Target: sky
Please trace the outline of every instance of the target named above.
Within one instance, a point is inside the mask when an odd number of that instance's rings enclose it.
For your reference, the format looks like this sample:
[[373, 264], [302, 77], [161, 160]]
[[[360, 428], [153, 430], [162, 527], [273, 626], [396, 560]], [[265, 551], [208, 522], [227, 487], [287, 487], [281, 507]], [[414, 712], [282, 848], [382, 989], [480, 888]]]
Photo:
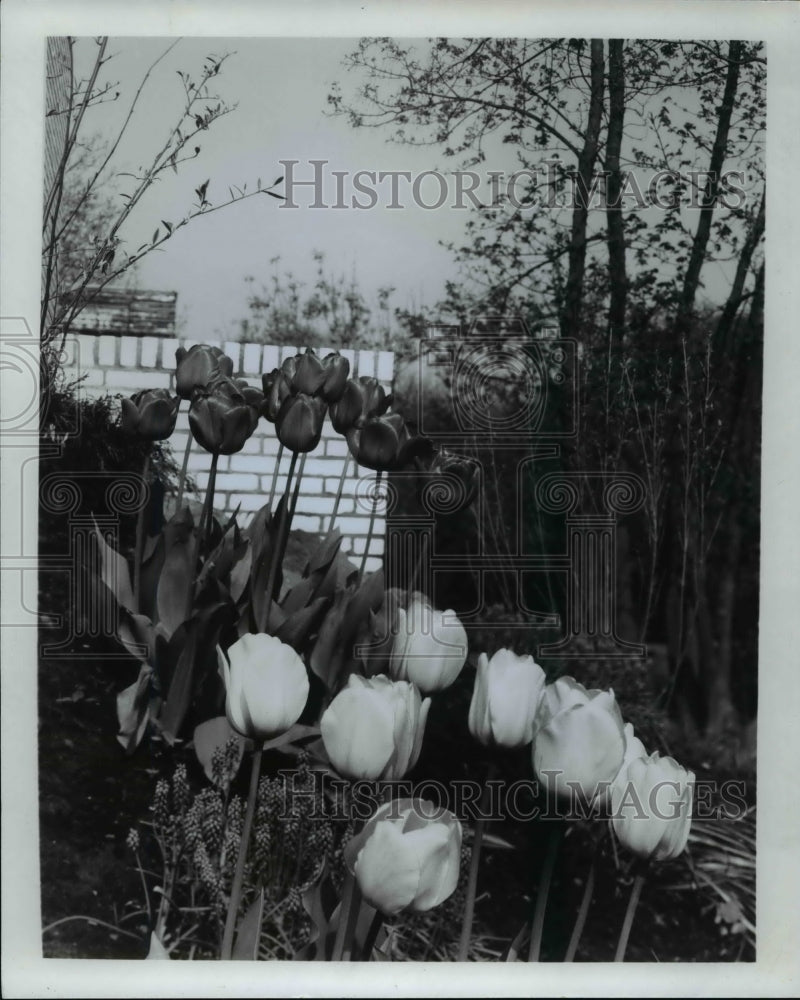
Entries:
[[[344, 117], [330, 116], [327, 99], [335, 80], [347, 98], [361, 79], [346, 70], [342, 60], [357, 46], [358, 38], [182, 38], [152, 69], [113, 161], [111, 183], [122, 194], [135, 182], [123, 174], [149, 164], [179, 118], [184, 98], [179, 69], [197, 78], [207, 56], [229, 55], [213, 82], [218, 95], [236, 108], [200, 133], [198, 159], [182, 164], [177, 175], [165, 171], [138, 205], [121, 232], [129, 253], [150, 239], [163, 220], [173, 223], [189, 212], [196, 201], [195, 189], [208, 180], [207, 197], [214, 206], [227, 199], [230, 186], [253, 189], [259, 178], [266, 186], [286, 171], [280, 160], [299, 161], [293, 169], [299, 181], [313, 177], [312, 159], [327, 160], [325, 197], [329, 206], [337, 199], [333, 171], [409, 171], [414, 177], [427, 170], [451, 171], [455, 163], [445, 158], [441, 147], [391, 144], [387, 128], [353, 128]], [[311, 286], [317, 273], [313, 252], [323, 252], [330, 275], [354, 279], [374, 311], [379, 288], [393, 286], [392, 308], [429, 310], [444, 296], [446, 282], [458, 276], [457, 264], [441, 241], [460, 243], [470, 210], [453, 206], [453, 180], [444, 206], [426, 210], [404, 193], [402, 209], [393, 209], [385, 183], [374, 209], [312, 209], [309, 188], [298, 189], [297, 208], [281, 207], [280, 201], [260, 195], [196, 219], [141, 262], [136, 277], [138, 287], [177, 292], [179, 332], [190, 339], [230, 340], [239, 334], [239, 322], [248, 316], [247, 297], [267, 285], [279, 256], [278, 269]], [[120, 97], [89, 110], [85, 133], [99, 132], [105, 140], [115, 135], [146, 70], [170, 47], [174, 38], [110, 38], [99, 84], [111, 82]], [[735, 262], [705, 264], [702, 295], [711, 303], [725, 300]], [[518, 168], [514, 147], [495, 138], [487, 145], [487, 159], [480, 169], [512, 172]], [[97, 49], [93, 39], [78, 40], [78, 71], [88, 72]], [[431, 204], [438, 192], [429, 183], [420, 190]], [[596, 211], [590, 225], [605, 226], [605, 213]], [[344, 183], [346, 203], [354, 193], [350, 179]], [[637, 143], [655, 142], [639, 129]], [[693, 231], [697, 220], [686, 217], [687, 230]], [[693, 95], [682, 92], [680, 101], [692, 103]], [[650, 207], [648, 221], [660, 212]]]
[[[253, 187], [259, 177], [266, 186], [283, 172], [280, 159], [297, 159], [296, 179], [311, 178], [310, 158], [329, 160], [326, 170], [426, 170], [445, 165], [439, 148], [409, 148], [388, 143], [386, 131], [352, 128], [345, 119], [325, 115], [327, 97], [333, 80], [347, 82], [341, 59], [356, 46], [357, 39], [246, 39], [183, 39], [153, 71], [114, 159], [118, 172], [137, 168], [163, 143], [182, 105], [183, 92], [178, 69], [198, 73], [207, 54], [232, 53], [217, 77], [219, 94], [238, 107], [202, 134], [200, 157], [159, 181], [132, 214], [124, 233], [129, 251], [151, 237], [160, 220], [173, 221], [187, 212], [195, 198], [194, 189], [210, 178], [207, 197], [213, 204], [226, 198], [229, 185]], [[257, 289], [272, 271], [275, 257], [300, 280], [314, 282], [313, 251], [322, 251], [333, 274], [354, 274], [368, 301], [373, 301], [380, 286], [395, 286], [393, 305], [406, 308], [435, 303], [444, 293], [444, 282], [457, 274], [451, 257], [438, 241], [459, 238], [468, 212], [444, 208], [429, 211], [411, 204], [402, 210], [390, 210], [380, 203], [370, 211], [311, 210], [302, 188], [297, 209], [281, 209], [277, 200], [261, 195], [194, 221], [142, 262], [137, 273], [139, 287], [178, 291], [178, 317], [190, 339], [230, 336], [247, 312], [245, 275], [253, 275]], [[114, 134], [145, 70], [171, 42], [164, 39], [110, 39], [107, 52], [115, 56], [103, 67], [107, 79], [119, 83], [119, 100], [93, 109], [86, 130]], [[82, 39], [83, 54], [94, 57], [94, 41]], [[132, 180], [117, 178], [120, 192]]]

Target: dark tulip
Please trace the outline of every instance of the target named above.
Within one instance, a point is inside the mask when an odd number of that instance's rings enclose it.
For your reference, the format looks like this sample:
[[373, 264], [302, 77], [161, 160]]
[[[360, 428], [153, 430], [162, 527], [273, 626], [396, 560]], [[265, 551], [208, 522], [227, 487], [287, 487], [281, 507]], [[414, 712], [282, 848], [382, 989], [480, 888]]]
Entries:
[[352, 429], [361, 418], [363, 413], [363, 404], [364, 398], [362, 389], [358, 381], [354, 379], [347, 379], [342, 394], [339, 400], [331, 405], [330, 411], [332, 424], [337, 433], [345, 434]]
[[243, 379], [238, 378], [233, 381], [242, 394], [251, 412], [251, 433], [255, 431], [260, 417], [265, 407], [265, 397], [262, 391], [250, 385]]
[[205, 391], [199, 389], [195, 392], [189, 412], [189, 420], [191, 431], [200, 445], [208, 452], [227, 455], [240, 451], [253, 429], [252, 411], [241, 391], [231, 379], [218, 379]]
[[345, 390], [350, 370], [350, 364], [348, 360], [337, 353], [331, 353], [322, 360], [325, 377], [320, 393], [328, 404], [333, 404], [340, 400]]
[[392, 402], [392, 396], [386, 393], [383, 387], [376, 378], [369, 376], [359, 376], [358, 381], [362, 391], [362, 417], [367, 418], [378, 417], [385, 414]]
[[285, 397], [276, 418], [276, 428], [279, 441], [293, 452], [310, 452], [316, 447], [320, 439], [327, 407], [323, 399], [302, 393]]
[[164, 440], [173, 433], [181, 400], [166, 389], [155, 389], [141, 390], [130, 397], [122, 400], [121, 426], [125, 432], [149, 441]]
[[358, 426], [350, 430], [346, 435], [349, 449], [359, 465], [378, 471], [393, 469], [402, 464], [405, 448], [409, 440], [409, 435], [403, 419], [398, 413], [366, 419]]
[[468, 507], [473, 501], [477, 493], [479, 482], [479, 467], [477, 463], [441, 449], [435, 453], [425, 469], [425, 461], [420, 463], [424, 469], [424, 477], [422, 483], [422, 491], [430, 494], [432, 499], [442, 505], [442, 512], [455, 513]]
[[326, 373], [321, 360], [316, 355], [310, 347], [306, 353], [298, 356], [296, 366], [291, 385], [292, 391], [296, 393], [303, 393], [310, 396], [319, 395], [325, 381]]
[[219, 347], [211, 345], [193, 345], [189, 350], [179, 347], [176, 352], [176, 391], [181, 399], [190, 399], [195, 389], [205, 387], [216, 378], [220, 376], [230, 377], [233, 372], [233, 361]]
[[[264, 414], [270, 422], [275, 423], [279, 411], [285, 399], [291, 395], [290, 381], [284, 372], [276, 368], [269, 377], [270, 381], [270, 388], [265, 400]], [[265, 384], [268, 376], [264, 376]]]

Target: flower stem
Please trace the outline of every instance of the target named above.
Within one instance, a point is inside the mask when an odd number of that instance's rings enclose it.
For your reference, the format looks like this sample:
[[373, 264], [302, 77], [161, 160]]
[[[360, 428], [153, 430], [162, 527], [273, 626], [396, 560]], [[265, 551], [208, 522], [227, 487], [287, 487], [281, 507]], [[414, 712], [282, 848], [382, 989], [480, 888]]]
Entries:
[[331, 959], [333, 961], [341, 960], [352, 909], [356, 887], [355, 878], [348, 870], [345, 878], [339, 916], [339, 921]]
[[273, 471], [268, 504], [270, 512], [272, 512], [273, 505], [279, 472], [280, 466], [282, 461], [284, 449], [284, 445], [280, 443]]
[[[137, 611], [141, 612], [140, 601], [141, 569], [144, 546], [144, 522], [147, 509], [149, 505], [146, 498], [137, 515], [134, 566], [134, 602]], [[142, 473], [142, 479], [145, 488], [144, 492], [146, 497], [150, 471], [150, 450], [144, 458]]]
[[366, 564], [373, 535], [378, 505], [380, 498], [380, 485], [382, 480], [383, 470], [378, 470], [376, 474], [373, 496], [372, 510], [370, 516], [369, 527], [364, 550], [361, 561], [359, 573], [359, 579], [363, 581]]
[[624, 959], [632, 926], [645, 878], [645, 874], [639, 873], [635, 877], [623, 923], [618, 943], [614, 960], [616, 962], [622, 962]]
[[226, 919], [221, 951], [221, 959], [230, 960], [232, 953], [234, 932], [241, 894], [246, 858], [254, 816], [257, 796], [263, 747], [258, 745], [253, 755], [250, 785], [243, 828]]
[[332, 512], [331, 513], [328, 526], [328, 534], [332, 531], [341, 501], [345, 479], [350, 462], [350, 455], [348, 451], [344, 459], [341, 471], [336, 495]]
[[193, 442], [193, 438], [190, 430], [188, 435], [179, 480], [179, 485], [175, 513], [179, 513], [181, 509], [185, 488], [185, 483], [188, 471], [188, 464]]
[[367, 962], [371, 960], [372, 955], [378, 936], [383, 925], [383, 915], [380, 911], [376, 911], [371, 922], [369, 929], [366, 936], [361, 957], [361, 961]]
[[595, 862], [592, 860], [585, 886], [583, 895], [576, 920], [564, 960], [564, 962], [573, 962], [578, 948], [590, 906], [594, 888], [595, 876]]
[[206, 496], [201, 523], [201, 533], [204, 529], [204, 540], [207, 548], [209, 544], [211, 536], [211, 528], [213, 520], [213, 505], [215, 489], [217, 466], [219, 455], [217, 452], [212, 454], [212, 459]]
[[561, 822], [555, 821], [555, 825], [550, 829], [546, 856], [544, 862], [535, 906], [528, 957], [528, 962], [538, 962], [540, 955], [545, 913], [553, 873], [560, 843], [564, 828]]
[[354, 940], [362, 903], [362, 895], [357, 883], [354, 882], [352, 897], [346, 923], [344, 938], [341, 957], [341, 961], [345, 962], [352, 961]]
[[483, 790], [479, 807], [479, 814], [476, 820], [465, 904], [457, 961], [464, 962], [468, 960], [469, 946], [472, 928], [480, 860], [484, 829], [486, 809], [488, 805], [489, 793], [488, 782], [493, 769], [491, 764]]

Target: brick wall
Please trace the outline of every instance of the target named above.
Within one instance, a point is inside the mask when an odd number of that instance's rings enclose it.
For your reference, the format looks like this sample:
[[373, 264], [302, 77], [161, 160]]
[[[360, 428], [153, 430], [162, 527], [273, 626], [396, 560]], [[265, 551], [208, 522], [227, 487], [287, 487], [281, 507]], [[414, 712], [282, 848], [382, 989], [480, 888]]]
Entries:
[[[107, 394], [125, 396], [143, 388], [165, 387], [174, 391], [175, 352], [179, 345], [189, 348], [196, 341], [161, 337], [122, 336], [82, 332], [68, 337], [65, 367], [69, 377], [85, 376], [79, 387], [82, 395], [91, 399]], [[245, 525], [267, 500], [279, 446], [273, 426], [262, 417], [255, 433], [246, 443], [242, 451], [232, 456], [219, 456], [215, 508], [222, 513], [232, 513], [240, 503], [239, 523]], [[326, 531], [347, 447], [343, 438], [334, 432], [327, 418], [318, 448], [307, 456], [293, 527], [317, 533]], [[337, 524], [344, 537], [343, 550], [360, 557], [364, 550], [369, 523], [369, 503], [355, 497], [359, 478], [373, 479], [373, 471], [357, 468], [351, 463], [338, 513]], [[297, 353], [298, 348], [231, 342], [220, 345], [233, 360], [235, 377], [243, 377], [260, 389], [262, 372], [276, 368], [285, 357]], [[375, 376], [389, 389], [393, 375], [394, 357], [390, 351], [341, 351], [351, 362], [351, 374]], [[187, 402], [182, 402], [175, 431], [169, 442], [180, 464], [189, 435]], [[201, 489], [207, 485], [210, 455], [194, 443], [188, 469]], [[384, 523], [377, 520], [366, 567], [371, 570], [379, 568], [383, 551]], [[290, 456], [284, 452], [277, 490], [283, 489]], [[317, 350], [323, 356], [328, 349]]]

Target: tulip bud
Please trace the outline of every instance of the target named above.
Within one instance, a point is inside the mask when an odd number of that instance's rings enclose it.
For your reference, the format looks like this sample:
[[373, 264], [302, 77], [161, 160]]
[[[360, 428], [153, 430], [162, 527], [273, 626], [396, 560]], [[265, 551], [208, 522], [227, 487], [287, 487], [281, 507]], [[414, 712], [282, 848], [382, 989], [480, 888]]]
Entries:
[[320, 393], [328, 404], [336, 403], [341, 399], [347, 383], [350, 369], [350, 364], [348, 360], [337, 353], [332, 353], [323, 358], [323, 365], [325, 377]]
[[270, 422], [275, 423], [279, 411], [285, 399], [291, 395], [289, 379], [281, 369], [274, 369], [271, 373], [262, 375], [262, 383], [265, 395], [265, 401], [263, 411], [264, 415]]
[[322, 362], [310, 347], [305, 354], [297, 355], [294, 373], [291, 379], [291, 388], [293, 393], [303, 393], [310, 396], [318, 395], [324, 384], [326, 377], [326, 373]]
[[278, 440], [286, 447], [295, 452], [309, 452], [314, 450], [320, 441], [327, 406], [322, 398], [299, 393], [285, 397], [275, 421]]
[[579, 791], [590, 801], [604, 800], [611, 782], [618, 772], [623, 759], [625, 744], [623, 721], [612, 691], [587, 690], [570, 677], [564, 677], [544, 687], [533, 727], [533, 766], [542, 781], [561, 795]]
[[362, 420], [360, 424], [348, 431], [346, 436], [350, 452], [359, 465], [375, 470], [388, 470], [402, 466], [409, 435], [404, 420], [398, 413]]
[[433, 609], [429, 602], [420, 595], [414, 595], [407, 610], [400, 608], [397, 614], [398, 629], [393, 646], [390, 670], [391, 676], [396, 679], [412, 681], [424, 694], [438, 691], [452, 685], [465, 665], [468, 649], [465, 629], [451, 608], [444, 612]]
[[232, 380], [224, 378], [215, 380], [206, 390], [196, 390], [189, 412], [189, 421], [191, 432], [202, 447], [213, 454], [231, 454], [239, 451], [253, 431], [253, 413], [241, 391]]
[[263, 411], [265, 404], [265, 397], [261, 390], [251, 386], [244, 379], [238, 378], [233, 380], [243, 397], [250, 410], [251, 426], [251, 434], [255, 431], [260, 417]]
[[674, 858], [682, 853], [688, 840], [691, 824], [694, 773], [686, 770], [670, 757], [661, 758], [657, 751], [650, 755], [639, 755], [637, 751], [621, 769], [611, 788], [612, 826], [621, 844], [642, 858], [660, 861]]
[[430, 506], [438, 514], [453, 514], [466, 508], [474, 501], [479, 485], [479, 464], [442, 450], [435, 453], [424, 474], [420, 492], [420, 499], [425, 507]]
[[469, 729], [473, 736], [486, 746], [493, 745], [509, 748], [522, 747], [532, 741], [534, 719], [547, 676], [531, 655], [519, 656], [507, 649], [500, 649], [489, 659], [485, 653], [480, 653], [474, 689], [469, 711]]
[[422, 701], [418, 692], [412, 684], [392, 681], [382, 675], [368, 679], [351, 674], [347, 686], [335, 697], [322, 716], [320, 726], [322, 739], [329, 758], [338, 772], [347, 778], [397, 780], [413, 767], [419, 757], [430, 700]]
[[228, 649], [227, 656], [217, 647], [218, 658], [226, 689], [226, 715], [232, 727], [241, 735], [263, 742], [288, 730], [299, 718], [306, 704], [310, 687], [307, 672], [302, 660], [291, 646], [283, 643], [276, 637], [264, 634], [245, 634]]
[[344, 434], [351, 430], [362, 417], [364, 396], [361, 387], [358, 381], [354, 379], [347, 379], [343, 391], [339, 399], [331, 405], [330, 411], [332, 424], [337, 433]]
[[462, 837], [461, 824], [453, 814], [424, 800], [401, 799], [381, 806], [358, 835], [350, 840], [345, 848], [345, 861], [355, 876], [360, 889], [367, 902], [386, 916], [392, 916], [404, 910], [424, 912], [440, 904], [454, 892], [458, 883]]
[[233, 361], [217, 346], [195, 344], [188, 351], [180, 346], [176, 352], [176, 392], [181, 399], [191, 399], [194, 389], [207, 387], [215, 378], [221, 376], [231, 377], [233, 372]]
[[167, 389], [150, 389], [139, 391], [129, 398], [123, 398], [121, 402], [121, 425], [124, 432], [149, 441], [163, 440], [169, 437], [174, 429], [180, 403], [179, 397], [173, 397]]
[[371, 376], [359, 376], [358, 381], [362, 395], [362, 416], [366, 419], [381, 416], [385, 414], [392, 402], [393, 398], [391, 394], [387, 394], [383, 387], [377, 379]]

